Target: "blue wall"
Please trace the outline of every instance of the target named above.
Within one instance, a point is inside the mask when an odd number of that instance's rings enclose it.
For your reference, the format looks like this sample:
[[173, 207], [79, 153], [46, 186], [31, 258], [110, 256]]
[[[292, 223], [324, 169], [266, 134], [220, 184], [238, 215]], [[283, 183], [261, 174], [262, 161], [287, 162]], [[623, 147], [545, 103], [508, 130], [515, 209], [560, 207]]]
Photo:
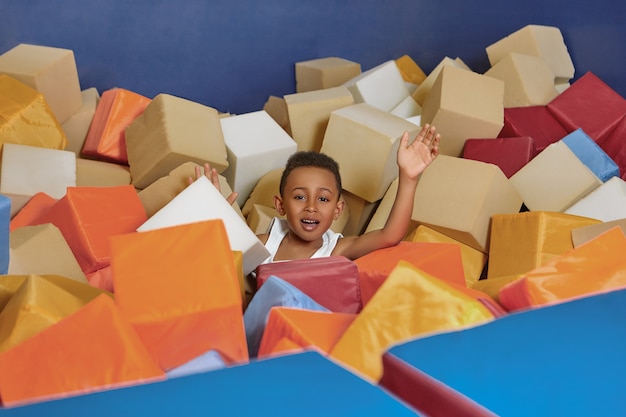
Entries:
[[490, 0], [257, 0], [1, 0], [0, 54], [21, 42], [72, 49], [75, 54], [82, 88], [96, 87], [101, 92], [116, 86], [126, 88], [151, 98], [160, 93], [169, 93], [205, 104], [225, 112], [242, 113], [261, 109], [270, 94], [279, 96], [295, 92], [294, 62], [329, 56], [339, 56], [359, 63], [366, 69], [408, 53], [427, 73], [445, 56], [460, 58], [475, 71], [484, 72], [489, 66], [485, 47], [528, 24], [556, 26], [561, 29], [576, 69], [575, 80], [589, 70], [626, 98], [626, 49], [623, 45], [626, 35], [626, 2], [619, 0], [524, 1]]

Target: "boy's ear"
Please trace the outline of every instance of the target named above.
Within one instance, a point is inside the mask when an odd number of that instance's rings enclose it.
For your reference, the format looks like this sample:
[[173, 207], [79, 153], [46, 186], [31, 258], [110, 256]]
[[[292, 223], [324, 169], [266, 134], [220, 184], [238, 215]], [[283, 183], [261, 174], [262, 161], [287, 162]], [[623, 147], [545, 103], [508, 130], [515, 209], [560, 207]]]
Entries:
[[338, 201], [334, 211], [334, 217], [333, 215], [334, 220], [337, 220], [339, 218], [343, 211], [345, 206], [345, 202], [342, 197]]
[[280, 196], [276, 195], [274, 197], [274, 206], [279, 215], [283, 216], [285, 215], [285, 211], [282, 199]]

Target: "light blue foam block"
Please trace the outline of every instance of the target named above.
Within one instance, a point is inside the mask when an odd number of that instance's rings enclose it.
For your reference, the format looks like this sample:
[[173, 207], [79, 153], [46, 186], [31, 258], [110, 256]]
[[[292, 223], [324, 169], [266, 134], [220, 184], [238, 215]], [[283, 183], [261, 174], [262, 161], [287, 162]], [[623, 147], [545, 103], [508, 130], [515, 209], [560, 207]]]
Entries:
[[575, 155], [603, 182], [615, 176], [620, 176], [618, 165], [613, 160], [599, 145], [580, 128], [565, 136], [562, 140]]
[[0, 194], [0, 274], [7, 274], [9, 265], [9, 241], [11, 213], [11, 201], [9, 197]]

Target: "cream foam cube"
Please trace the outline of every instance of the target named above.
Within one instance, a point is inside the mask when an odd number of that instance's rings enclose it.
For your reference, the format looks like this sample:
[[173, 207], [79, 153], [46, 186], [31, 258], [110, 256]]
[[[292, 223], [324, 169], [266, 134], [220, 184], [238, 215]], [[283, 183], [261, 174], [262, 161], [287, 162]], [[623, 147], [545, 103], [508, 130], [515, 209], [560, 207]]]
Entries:
[[352, 236], [361, 235], [366, 229], [380, 202], [381, 201], [369, 202], [345, 190], [342, 193], [342, 198], [344, 201], [344, 213], [348, 211], [349, 215], [347, 221], [341, 232], [346, 236]]
[[446, 66], [452, 66], [463, 69], [470, 71], [470, 69], [460, 58], [454, 59], [445, 56], [411, 94], [415, 101], [421, 106], [422, 106], [431, 90], [441, 71]]
[[280, 167], [272, 170], [261, 176], [246, 201], [241, 210], [244, 216], [248, 217], [255, 204], [261, 205], [274, 208], [274, 196], [279, 195], [279, 189], [280, 181], [284, 167]]
[[76, 186], [118, 186], [131, 184], [130, 171], [128, 167], [119, 164], [97, 160], [92, 160], [80, 158], [76, 158]]
[[424, 225], [484, 253], [488, 253], [489, 243], [489, 228], [492, 215], [518, 213], [522, 204], [522, 198], [498, 166], [484, 162], [443, 155], [439, 155], [427, 169], [422, 173], [417, 186], [412, 215], [412, 220], [415, 225]]
[[263, 109], [291, 136], [291, 129], [288, 112], [287, 105], [284, 98], [275, 96], [269, 96], [263, 107]]
[[365, 233], [376, 230], [379, 230], [383, 228], [388, 218], [394, 203], [398, 188], [398, 178], [393, 180], [385, 194], [378, 205], [364, 232]]
[[246, 222], [249, 227], [254, 233], [255, 235], [259, 235], [268, 233], [272, 220], [276, 217], [282, 218], [284, 216], [279, 216], [275, 209], [275, 208], [262, 205], [258, 204], [253, 204], [249, 214], [246, 220]]
[[320, 90], [285, 95], [284, 98], [288, 112], [288, 116], [290, 124], [291, 135], [297, 144], [297, 150], [302, 151], [319, 151], [321, 147], [325, 131], [332, 111], [354, 104], [353, 96], [346, 87], [339, 86]]
[[385, 111], [390, 111], [410, 95], [403, 78], [394, 59], [381, 64], [362, 73], [350, 80], [344, 83], [343, 86], [347, 87], [353, 95], [355, 103], [366, 103]]
[[361, 68], [360, 64], [340, 57], [326, 57], [322, 58], [298, 62], [295, 65], [296, 93], [323, 89], [340, 86], [345, 82], [357, 76], [361, 73]]
[[82, 101], [82, 105], [77, 112], [71, 115], [61, 126], [66, 135], [68, 143], [65, 150], [71, 151], [78, 155], [80, 155], [91, 123], [93, 119], [100, 96], [96, 88], [92, 87], [81, 92]]
[[565, 213], [597, 219], [606, 222], [622, 219], [626, 219], [626, 182], [619, 177], [614, 176], [596, 188], [566, 209]]
[[138, 232], [197, 222], [205, 220], [221, 219], [226, 229], [231, 249], [235, 251], [241, 251], [243, 255], [243, 274], [247, 275], [255, 270], [257, 266], [269, 256], [269, 252], [244, 221], [232, 208], [220, 193], [206, 177], [202, 176], [186, 188], [145, 222], [137, 228]]
[[125, 137], [132, 182], [136, 188], [143, 189], [181, 164], [190, 161], [203, 165], [207, 161], [221, 173], [228, 167], [226, 147], [218, 113], [216, 109], [185, 99], [166, 94], [159, 94], [151, 101], [142, 114], [135, 119], [125, 130]]
[[600, 186], [602, 182], [571, 150], [562, 140], [551, 144], [509, 178], [512, 184], [522, 197], [526, 206], [532, 211], [549, 211], [562, 212], [596, 188]]
[[259, 179], [268, 172], [277, 168], [284, 167], [287, 160], [297, 149], [297, 143], [263, 110], [229, 117], [221, 119], [221, 124], [228, 156], [229, 167], [222, 173], [234, 191], [238, 193], [237, 202], [240, 207], [244, 204]]
[[561, 32], [559, 28], [550, 26], [536, 25], [528, 25], [520, 29], [494, 43], [486, 47], [486, 52], [492, 67], [509, 53], [514, 52], [540, 57], [547, 63], [555, 76], [555, 83], [560, 84], [568, 82], [574, 75], [574, 66]]
[[497, 137], [504, 124], [504, 82], [498, 79], [479, 74], [474, 72], [448, 65], [443, 67], [439, 75], [422, 107], [421, 119], [423, 123], [429, 123], [435, 126], [441, 135], [440, 154], [458, 157], [462, 155], [464, 144], [468, 138], [482, 138]]
[[25, 84], [42, 93], [59, 123], [63, 123], [82, 107], [82, 98], [78, 74], [73, 50], [44, 46], [25, 44], [20, 44], [0, 55], [0, 72], [12, 76]]
[[344, 189], [369, 202], [374, 202], [381, 199], [394, 178], [398, 176], [397, 157], [397, 151], [400, 139], [404, 132], [408, 132], [412, 140], [419, 131], [419, 127], [401, 118], [366, 103], [359, 103], [335, 111], [331, 114], [322, 145], [321, 152], [325, 153], [335, 159], [340, 166], [342, 178], [342, 185]]
[[554, 75], [546, 62], [541, 58], [534, 56], [516, 53], [509, 53], [484, 74], [504, 81], [504, 108], [519, 107], [538, 105], [546, 105], [559, 94], [554, 84]]

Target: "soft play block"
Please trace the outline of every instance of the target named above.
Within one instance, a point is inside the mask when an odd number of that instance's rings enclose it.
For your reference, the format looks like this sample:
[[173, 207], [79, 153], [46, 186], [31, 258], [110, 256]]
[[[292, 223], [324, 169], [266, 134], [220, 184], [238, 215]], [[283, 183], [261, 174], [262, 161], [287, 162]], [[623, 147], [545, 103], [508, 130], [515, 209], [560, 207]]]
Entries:
[[557, 212], [535, 211], [529, 211], [512, 214], [493, 214], [491, 221], [488, 273], [487, 278], [494, 278], [525, 273], [546, 263], [572, 249], [571, 229], [599, 223], [599, 220]]
[[113, 274], [116, 301], [120, 309], [133, 325], [146, 346], [162, 369], [168, 370], [181, 365], [211, 349], [219, 351], [228, 363], [241, 363], [249, 360], [242, 318], [242, 299], [233, 255], [228, 244], [228, 237], [222, 220], [208, 220], [193, 223], [141, 232], [127, 233], [111, 237], [111, 266]]
[[495, 164], [501, 169], [508, 179], [515, 173], [529, 162], [538, 153], [534, 141], [532, 137], [525, 136], [523, 137], [495, 138], [470, 138], [465, 141], [462, 157], [466, 159], [470, 159]]
[[537, 152], [541, 152], [550, 144], [562, 139], [568, 132], [549, 111], [546, 106], [526, 106], [526, 107], [504, 108], [504, 125], [498, 136], [499, 138], [520, 137], [528, 136], [533, 138]]
[[537, 105], [545, 105], [555, 98], [559, 93], [555, 87], [554, 82], [555, 77], [550, 67], [543, 59], [536, 56], [511, 52], [507, 54], [488, 70], [484, 74], [504, 81], [504, 107], [519, 107]]
[[501, 277], [485, 279], [481, 279], [475, 282], [471, 287], [471, 288], [482, 292], [488, 295], [490, 298], [501, 306], [499, 297], [499, 293], [500, 289], [506, 285], [523, 277], [523, 274], [519, 274], [517, 275], [503, 276]]
[[421, 117], [421, 107], [411, 96], [407, 96], [407, 97], [390, 110], [390, 113], [402, 118], [407, 119], [414, 117]]
[[99, 160], [93, 160], [81, 158], [76, 158], [76, 186], [119, 186], [131, 184], [130, 172], [128, 166]]
[[55, 204], [58, 200], [40, 191], [30, 198], [19, 211], [12, 218], [10, 224], [10, 231], [13, 231], [19, 227], [32, 225], [37, 218]]
[[318, 258], [311, 258], [261, 264], [256, 269], [257, 290], [261, 287], [269, 277], [274, 276], [278, 277], [293, 285], [323, 306], [333, 312], [358, 313], [362, 307], [359, 273], [356, 263], [342, 256], [329, 256]]
[[132, 91], [121, 88], [114, 88], [103, 92], [95, 111], [93, 119], [83, 144], [81, 155], [92, 158], [127, 165], [128, 160], [125, 136], [125, 130], [136, 118], [142, 114], [150, 102], [150, 99]]
[[10, 259], [7, 273], [15, 275], [38, 274], [54, 274], [73, 279], [80, 282], [87, 283], [87, 279], [59, 228], [50, 223], [40, 225], [20, 227], [10, 233], [9, 237], [10, 249]]
[[272, 170], [261, 176], [258, 180], [245, 203], [244, 204], [241, 209], [243, 215], [247, 217], [255, 204], [262, 205], [268, 207], [274, 207], [274, 196], [279, 195], [279, 188], [280, 180], [283, 170], [283, 166]]
[[351, 93], [354, 98], [354, 103], [366, 103], [378, 109], [385, 111], [389, 111], [395, 107], [407, 97], [410, 93], [406, 86], [403, 78], [394, 60], [389, 60], [370, 69], [349, 80], [343, 84]]
[[325, 89], [339, 86], [357, 76], [361, 73], [361, 64], [339, 57], [324, 57], [295, 63], [295, 70], [296, 92], [304, 92]]
[[[367, 103], [360, 103], [334, 110], [331, 114], [322, 145], [321, 152], [325, 153], [335, 159], [341, 168], [342, 184], [344, 189], [369, 202], [374, 202], [382, 198], [391, 183], [398, 174], [397, 161], [397, 151], [401, 137], [404, 132], [408, 132], [412, 138], [417, 134], [419, 127], [399, 117], [377, 108]], [[354, 157], [356, 149], [359, 149], [359, 158]]]
[[615, 227], [620, 227], [626, 235], [626, 218], [621, 219], [603, 222], [577, 228], [571, 230], [572, 240], [574, 247], [576, 248], [585, 243], [597, 237], [601, 234]]
[[285, 216], [279, 216], [275, 209], [276, 208], [264, 206], [259, 204], [253, 204], [252, 208], [247, 217], [246, 222], [255, 235], [265, 234], [269, 232], [271, 224], [274, 218], [277, 217], [283, 218]]
[[562, 212], [577, 201], [602, 184], [602, 182], [576, 155], [563, 141], [557, 141], [547, 147], [528, 163], [509, 178], [510, 183], [521, 196], [527, 208], [532, 211], [547, 211]]
[[274, 307], [270, 311], [258, 352], [258, 359], [279, 354], [284, 354], [296, 350], [300, 351], [304, 349], [313, 347], [324, 353], [328, 353], [337, 341], [356, 317], [356, 314], [307, 310], [298, 308]]
[[0, 74], [0, 144], [13, 143], [63, 150], [67, 144], [67, 138], [59, 123], [42, 94], [36, 90], [8, 75]]
[[460, 58], [454, 59], [445, 56], [435, 67], [434, 69], [429, 72], [427, 76], [411, 94], [411, 95], [420, 106], [424, 106], [423, 105], [433, 86], [442, 70], [445, 66], [452, 66], [467, 70], [471, 70]]
[[615, 162], [619, 166], [620, 170], [621, 178], [626, 180], [626, 148], [624, 140], [626, 136], [626, 113], [620, 120], [610, 134], [600, 142], [597, 142], [600, 146]]
[[229, 167], [222, 173], [234, 191], [238, 193], [237, 202], [240, 207], [244, 204], [260, 177], [272, 170], [283, 167], [288, 159], [297, 149], [297, 143], [263, 110], [232, 116], [221, 119], [221, 124], [228, 157]]
[[267, 112], [276, 122], [280, 126], [291, 136], [291, 130], [287, 105], [284, 98], [270, 95], [265, 103], [264, 102], [263, 110]]
[[77, 155], [81, 154], [91, 123], [93, 120], [100, 97], [98, 90], [94, 87], [81, 91], [82, 106], [65, 121], [61, 126], [67, 138], [68, 143], [65, 150], [72, 151]]
[[159, 94], [149, 104], [142, 115], [136, 118], [128, 127], [125, 132], [128, 160], [133, 184], [136, 188], [143, 189], [175, 168], [186, 162], [191, 161], [202, 165], [207, 162], [220, 173], [224, 171], [228, 165], [226, 147], [218, 113], [216, 109], [185, 99], [166, 94]]
[[0, 274], [6, 274], [8, 270], [10, 262], [10, 234], [11, 212], [11, 201], [9, 197], [0, 194]]
[[412, 215], [412, 222], [416, 225], [425, 225], [484, 253], [488, 253], [490, 220], [492, 215], [500, 213], [518, 213], [522, 205], [522, 198], [498, 166], [488, 163], [444, 155], [440, 155], [421, 175], [417, 186]]
[[60, 199], [33, 221], [31, 225], [51, 223], [60, 229], [84, 273], [89, 274], [110, 264], [110, 253], [109, 238], [114, 235], [133, 231], [146, 221], [146, 215], [133, 185], [111, 187], [69, 187], [65, 196]]
[[[111, 297], [101, 294], [78, 310], [12, 349], [0, 354], [0, 392], [3, 406], [16, 406], [34, 402], [61, 398], [164, 379], [164, 373], [154, 362], [129, 322], [122, 316]], [[51, 349], [50, 346], [63, 346], [63, 348]]]
[[503, 102], [504, 88], [504, 82], [498, 79], [453, 66], [448, 65], [443, 67], [422, 106], [421, 121], [436, 126], [442, 138], [439, 148], [442, 155], [461, 156], [465, 139], [473, 137], [496, 137], [503, 127], [503, 118], [504, 106]]
[[[622, 398], [623, 376], [626, 371], [626, 363], [623, 359], [623, 345], [626, 340], [623, 328], [623, 318], [626, 313], [626, 290], [611, 293], [511, 315], [475, 328], [411, 341], [391, 348], [388, 353], [402, 362], [414, 372], [422, 372], [480, 404], [499, 416], [558, 415], [618, 415], [623, 406]], [[423, 391], [419, 385], [411, 385], [403, 377], [399, 384], [410, 389], [413, 397], [420, 396]], [[385, 362], [385, 373], [390, 377], [398, 371]]]
[[587, 167], [603, 182], [605, 182], [614, 176], [620, 177], [619, 167], [601, 148], [598, 144], [591, 139], [580, 127], [566, 136], [562, 140]]
[[406, 54], [394, 60], [405, 82], [408, 82], [417, 85], [419, 85], [425, 81], [426, 75], [419, 65], [408, 55]]
[[567, 208], [564, 212], [570, 214], [588, 217], [596, 219], [605, 222], [626, 218], [626, 182], [622, 179], [618, 177], [613, 177], [593, 190], [588, 194]]
[[6, 74], [42, 93], [59, 123], [63, 123], [79, 110], [82, 104], [80, 84], [73, 50], [45, 46], [26, 44], [22, 43], [0, 55], [0, 74]]
[[167, 378], [177, 378], [183, 376], [213, 371], [219, 369], [225, 368], [227, 365], [224, 361], [219, 353], [215, 350], [210, 350], [192, 359], [184, 364], [170, 370], [166, 372]]
[[227, 231], [231, 250], [243, 252], [243, 271], [246, 276], [251, 272], [270, 255], [266, 248], [248, 227], [244, 220], [231, 207], [206, 176], [202, 176], [182, 191], [167, 204], [137, 228], [138, 232], [212, 219], [222, 219]]
[[398, 188], [398, 178], [396, 177], [391, 183], [383, 197], [375, 207], [374, 211], [370, 218], [363, 233], [367, 233], [374, 230], [379, 230], [383, 228], [388, 218], [394, 203]]
[[345, 201], [344, 212], [347, 212], [348, 218], [342, 233], [346, 236], [354, 236], [362, 234], [366, 229], [381, 201], [369, 202], [351, 193], [344, 190], [341, 198]]
[[494, 66], [503, 59], [510, 53], [518, 53], [530, 55], [538, 57], [545, 61], [549, 67], [555, 78], [554, 82], [558, 84], [566, 82], [573, 78], [574, 74], [574, 66], [561, 32], [558, 27], [531, 24], [524, 27], [493, 43], [485, 48], [491, 65]]
[[378, 382], [383, 372], [381, 360], [382, 354], [393, 344], [418, 336], [423, 336], [435, 332], [455, 330], [493, 320], [494, 316], [482, 303], [464, 291], [424, 272], [405, 261], [400, 261], [369, 302], [346, 330], [330, 352], [330, 356], [370, 381]]
[[297, 145], [297, 150], [302, 151], [319, 151], [322, 145], [322, 143], [331, 112], [343, 107], [354, 104], [354, 100], [352, 95], [346, 87], [340, 86], [319, 90], [285, 95], [284, 98], [287, 108], [291, 131], [291, 136]]
[[460, 245], [452, 243], [432, 243], [404, 241], [395, 246], [374, 251], [355, 260], [360, 284], [363, 305], [367, 304], [400, 261], [404, 261], [425, 272], [444, 281], [461, 286], [466, 286], [466, 282], [461, 257]]

